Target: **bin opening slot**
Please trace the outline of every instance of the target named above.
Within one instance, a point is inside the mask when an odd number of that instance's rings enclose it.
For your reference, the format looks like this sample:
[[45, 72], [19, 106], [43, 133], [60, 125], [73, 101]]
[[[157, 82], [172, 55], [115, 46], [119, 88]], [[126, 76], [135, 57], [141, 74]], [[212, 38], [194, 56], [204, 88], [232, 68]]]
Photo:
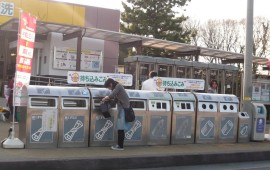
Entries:
[[45, 98], [31, 98], [31, 106], [38, 107], [56, 107], [56, 101], [55, 99]]
[[162, 109], [167, 109], [167, 104], [166, 103], [162, 103]]
[[133, 109], [144, 109], [145, 110], [146, 109], [145, 105], [145, 101], [139, 101], [135, 100], [137, 101], [130, 100], [130, 104]]
[[[100, 108], [100, 104], [102, 100], [102, 98], [97, 98], [99, 99], [95, 99], [94, 98], [93, 103], [95, 109], [99, 109]], [[112, 108], [116, 108], [116, 105], [112, 106], [110, 107]]]
[[151, 110], [156, 111], [169, 111], [170, 109], [170, 102], [168, 101], [160, 101], [150, 100], [148, 101], [149, 107], [150, 112]]
[[186, 107], [185, 103], [181, 103], [181, 109], [186, 109]]
[[86, 100], [84, 99], [64, 99], [63, 102], [63, 106], [66, 107], [81, 107], [85, 108], [87, 104], [86, 105]]
[[94, 108], [99, 108], [100, 107], [100, 103], [102, 99], [95, 99], [93, 100]]
[[186, 105], [187, 109], [191, 109], [191, 107], [190, 103], [187, 103]]
[[157, 105], [157, 109], [161, 109], [161, 103], [159, 102], [158, 101], [156, 107]]
[[162, 102], [157, 102], [156, 105], [157, 109], [167, 109], [167, 104]]

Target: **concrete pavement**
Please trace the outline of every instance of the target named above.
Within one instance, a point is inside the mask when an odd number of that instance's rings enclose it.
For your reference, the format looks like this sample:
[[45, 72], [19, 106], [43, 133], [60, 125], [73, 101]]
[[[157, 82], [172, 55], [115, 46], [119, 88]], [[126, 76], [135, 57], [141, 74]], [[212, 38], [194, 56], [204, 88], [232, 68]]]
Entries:
[[[0, 148], [0, 170], [27, 169], [44, 169], [48, 170], [57, 169], [73, 170], [78, 169], [82, 170], [95, 169], [121, 169], [150, 168], [159, 167], [178, 166], [222, 163], [270, 160], [270, 142], [250, 142], [249, 143], [223, 144], [194, 144], [180, 145], [158, 146], [146, 146], [126, 147], [124, 151], [114, 151], [107, 147], [72, 148], [42, 149], [6, 149]], [[12, 125], [8, 122], [0, 122], [0, 138], [3, 139], [7, 136], [9, 127]], [[15, 130], [18, 131], [18, 124], [15, 125]], [[18, 136], [17, 132], [14, 136]]]

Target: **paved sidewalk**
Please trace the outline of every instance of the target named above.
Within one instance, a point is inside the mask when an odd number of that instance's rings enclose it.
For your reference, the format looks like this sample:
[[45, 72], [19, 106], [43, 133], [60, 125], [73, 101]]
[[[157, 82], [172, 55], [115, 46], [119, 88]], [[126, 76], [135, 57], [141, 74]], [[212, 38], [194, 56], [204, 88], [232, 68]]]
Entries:
[[[266, 160], [270, 159], [270, 142], [251, 142], [242, 144], [238, 143], [234, 144], [194, 144], [180, 145], [158, 146], [146, 146], [126, 147], [124, 151], [114, 151], [107, 147], [72, 148], [42, 149], [0, 149], [0, 169], [2, 170], [6, 169], [11, 170], [20, 168], [23, 169], [47, 169], [45, 170], [60, 169], [73, 170], [78, 169], [82, 170], [87, 169], [121, 169], [144, 168], [193, 165], [204, 164], [222, 163]], [[6, 122], [0, 122], [0, 138], [1, 140], [8, 136], [8, 130], [11, 125], [8, 121]], [[15, 124], [16, 136], [18, 136], [18, 124]]]

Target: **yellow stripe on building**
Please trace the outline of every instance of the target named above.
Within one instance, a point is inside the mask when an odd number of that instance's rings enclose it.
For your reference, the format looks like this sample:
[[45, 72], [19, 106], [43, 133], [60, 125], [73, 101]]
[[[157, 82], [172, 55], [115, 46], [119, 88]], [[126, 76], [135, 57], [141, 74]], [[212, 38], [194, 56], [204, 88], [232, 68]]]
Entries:
[[[80, 26], [84, 27], [85, 25], [85, 7], [81, 6], [68, 4], [57, 2], [49, 2], [41, 0], [7, 0], [3, 1], [0, 1], [0, 25], [6, 22], [12, 18], [18, 18], [20, 9], [30, 13], [38, 18], [39, 21], [51, 22], [56, 23], [63, 24]], [[12, 13], [14, 14], [11, 16], [6, 16], [11, 14]], [[11, 8], [13, 5], [13, 9]], [[4, 8], [2, 7], [5, 6]]]

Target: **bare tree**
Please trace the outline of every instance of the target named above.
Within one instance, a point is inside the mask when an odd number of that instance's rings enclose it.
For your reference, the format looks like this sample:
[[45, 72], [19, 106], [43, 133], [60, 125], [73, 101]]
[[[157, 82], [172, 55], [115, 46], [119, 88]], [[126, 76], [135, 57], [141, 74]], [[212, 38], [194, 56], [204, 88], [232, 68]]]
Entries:
[[258, 57], [267, 57], [265, 56], [269, 55], [269, 49], [270, 51], [268, 44], [269, 44], [270, 32], [270, 21], [267, 19], [263, 17], [256, 17], [255, 20], [253, 30], [253, 54]]
[[191, 42], [189, 42], [193, 45], [198, 46], [199, 44], [198, 45], [199, 41], [199, 36], [198, 36], [200, 29], [200, 21], [196, 20], [188, 19], [187, 21], [183, 23], [183, 25], [184, 29], [191, 32]]
[[217, 20], [209, 20], [206, 24], [201, 27], [201, 33], [200, 35], [202, 42], [206, 47], [216, 49], [222, 49], [223, 44], [224, 40], [224, 37], [222, 33], [221, 21]]
[[227, 19], [229, 20], [223, 20], [221, 24], [222, 24], [222, 31], [224, 35], [224, 40], [222, 50], [228, 51], [237, 52], [237, 44], [240, 38], [239, 35], [239, 29], [238, 22], [235, 20], [231, 20]]
[[[193, 45], [206, 47], [210, 48], [223, 50], [228, 51], [232, 51], [236, 52], [237, 48], [236, 46], [238, 42], [239, 37], [239, 33], [238, 22], [235, 20], [210, 20], [206, 23], [203, 25], [199, 25], [199, 22], [190, 19], [186, 22], [185, 27], [186, 29], [191, 30], [192, 34], [192, 40], [191, 42]], [[218, 63], [222, 61], [212, 57], [208, 57], [206, 56], [203, 58], [209, 62], [214, 62]]]

